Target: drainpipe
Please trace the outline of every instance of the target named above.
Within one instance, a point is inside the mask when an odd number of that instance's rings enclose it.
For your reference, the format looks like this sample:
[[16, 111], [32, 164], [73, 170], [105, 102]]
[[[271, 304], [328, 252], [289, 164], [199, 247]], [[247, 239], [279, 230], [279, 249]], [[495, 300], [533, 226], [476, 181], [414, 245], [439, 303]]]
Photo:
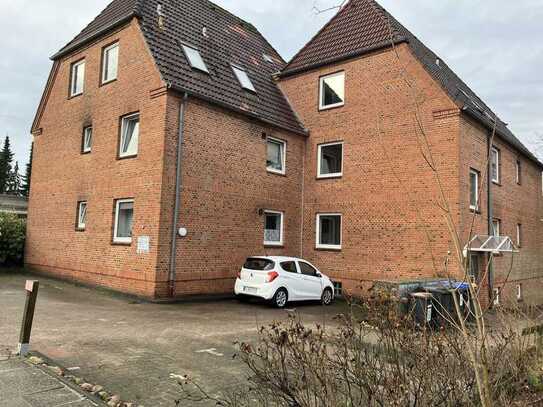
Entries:
[[177, 150], [176, 169], [175, 194], [174, 213], [173, 211], [170, 261], [168, 287], [169, 296], [174, 298], [175, 292], [176, 264], [177, 241], [178, 229], [177, 231], [180, 203], [180, 192], [182, 185], [182, 149], [184, 142], [185, 112], [188, 94], [184, 93], [183, 97], [180, 103], [179, 116], [179, 124]]
[[[492, 135], [489, 133], [487, 137], [487, 159], [488, 163], [487, 174], [487, 202], [488, 224], [488, 234], [491, 235], [493, 234], [493, 216], [492, 183], [492, 177], [491, 170], [492, 166], [491, 157], [491, 152], [492, 148], [491, 141]], [[492, 306], [493, 290], [494, 281], [493, 262], [493, 258], [491, 253], [488, 253], [487, 257], [488, 267], [488, 293], [490, 301], [490, 306]]]

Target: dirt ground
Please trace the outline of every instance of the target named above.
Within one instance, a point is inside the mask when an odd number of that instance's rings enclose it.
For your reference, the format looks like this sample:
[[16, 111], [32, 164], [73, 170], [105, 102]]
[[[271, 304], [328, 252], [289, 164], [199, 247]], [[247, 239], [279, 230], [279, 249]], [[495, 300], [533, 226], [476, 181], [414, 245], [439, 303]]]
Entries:
[[40, 284], [31, 342], [31, 347], [57, 362], [91, 383], [99, 384], [125, 399], [148, 407], [173, 405], [179, 394], [178, 384], [169, 375], [189, 375], [211, 393], [216, 394], [244, 381], [247, 374], [241, 363], [232, 357], [236, 352], [235, 341], [254, 341], [257, 337], [257, 327], [278, 320], [284, 320], [293, 309], [305, 323], [333, 324], [333, 317], [346, 310], [344, 302], [337, 302], [329, 308], [313, 303], [292, 305], [289, 310], [278, 310], [261, 303], [245, 304], [230, 300], [168, 304], [154, 304], [107, 292], [42, 277], [0, 272], [0, 348], [16, 350], [25, 297], [25, 279], [38, 279]]

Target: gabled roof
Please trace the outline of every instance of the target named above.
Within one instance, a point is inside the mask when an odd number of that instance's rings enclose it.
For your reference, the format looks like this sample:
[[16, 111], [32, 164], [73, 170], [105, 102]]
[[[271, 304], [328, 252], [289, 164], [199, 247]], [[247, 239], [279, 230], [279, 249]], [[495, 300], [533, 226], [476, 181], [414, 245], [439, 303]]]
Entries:
[[281, 77], [286, 77], [365, 54], [372, 51], [405, 42], [419, 61], [433, 78], [460, 107], [467, 114], [488, 128], [494, 128], [494, 118], [497, 118], [496, 129], [499, 136], [527, 157], [541, 166], [543, 165], [514, 135], [508, 128], [470, 87], [456, 75], [443, 60], [427, 47], [414, 35], [374, 0], [350, 0], [293, 58], [280, 73]]
[[[264, 38], [255, 27], [207, 0], [160, 1], [154, 0], [115, 0], [76, 37], [52, 58], [57, 59], [100, 36], [105, 34], [133, 17], [138, 17], [147, 44], [164, 81], [174, 89], [209, 101], [255, 118], [271, 125], [301, 134], [307, 133], [272, 76], [284, 67], [285, 62], [277, 52]], [[197, 48], [206, 64], [210, 74], [202, 73], [191, 68], [181, 47], [183, 43]], [[232, 63], [245, 69], [256, 89], [256, 94], [242, 89], [232, 69]], [[159, 15], [157, 7], [160, 3], [163, 24], [159, 25]], [[264, 60], [264, 54], [271, 57], [272, 62]]]

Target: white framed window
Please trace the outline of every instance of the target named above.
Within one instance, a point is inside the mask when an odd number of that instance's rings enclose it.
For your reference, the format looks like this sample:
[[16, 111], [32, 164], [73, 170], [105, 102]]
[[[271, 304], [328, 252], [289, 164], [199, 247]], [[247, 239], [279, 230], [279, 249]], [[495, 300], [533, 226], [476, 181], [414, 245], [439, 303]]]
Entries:
[[92, 138], [93, 130], [92, 126], [88, 126], [83, 129], [82, 151], [82, 153], [87, 153], [91, 152], [92, 146]]
[[84, 90], [85, 68], [85, 60], [80, 60], [80, 61], [73, 63], [71, 67], [70, 88], [70, 96], [77, 96], [82, 94]]
[[495, 184], [500, 182], [500, 150], [495, 147], [492, 147], [491, 152], [491, 174], [492, 180]]
[[85, 201], [80, 201], [79, 203], [78, 201], [77, 214], [77, 229], [80, 230], [84, 230], [86, 226], [87, 208], [87, 202]]
[[329, 249], [338, 250], [342, 248], [342, 215], [338, 213], [325, 213], [321, 214], [317, 214], [316, 221], [316, 248], [321, 249]]
[[469, 180], [470, 205], [470, 209], [477, 211], [479, 207], [479, 172], [473, 169], [470, 169]]
[[267, 139], [267, 162], [266, 160], [267, 170], [270, 172], [276, 173], [284, 175], [286, 172], [286, 143], [285, 141], [269, 137]]
[[102, 76], [101, 80], [102, 84], [108, 83], [117, 79], [118, 71], [119, 47], [119, 43], [115, 43], [104, 48], [102, 52]]
[[498, 219], [493, 219], [492, 224], [492, 234], [497, 237], [501, 236], [501, 221]]
[[232, 68], [240, 84], [244, 89], [254, 92], [257, 92], [247, 73], [246, 70], [238, 66], [232, 64]]
[[332, 143], [322, 144], [318, 146], [318, 158], [317, 162], [318, 166], [318, 178], [330, 178], [343, 176], [343, 158], [344, 142], [334, 142]]
[[521, 185], [522, 181], [522, 166], [521, 161], [519, 158], [516, 162], [516, 181], [518, 185]]
[[284, 213], [279, 211], [266, 210], [264, 213], [264, 245], [271, 246], [283, 246], [283, 223]]
[[320, 78], [319, 93], [319, 109], [323, 110], [336, 107], [343, 106], [345, 99], [345, 72], [337, 72]]
[[522, 243], [522, 224], [517, 224], [516, 235], [516, 239], [517, 247], [521, 247]]
[[120, 143], [119, 150], [119, 158], [131, 157], [136, 156], [138, 152], [139, 134], [140, 123], [140, 119], [139, 112], [122, 118]]
[[517, 287], [517, 300], [520, 301], [521, 301], [523, 297], [522, 294], [522, 284], [518, 284]]
[[128, 244], [132, 242], [133, 215], [134, 215], [134, 199], [118, 199], [115, 204], [114, 234], [113, 242]]
[[182, 48], [189, 63], [192, 68], [202, 71], [206, 73], [209, 73], [208, 69], [198, 49], [194, 47], [182, 44]]

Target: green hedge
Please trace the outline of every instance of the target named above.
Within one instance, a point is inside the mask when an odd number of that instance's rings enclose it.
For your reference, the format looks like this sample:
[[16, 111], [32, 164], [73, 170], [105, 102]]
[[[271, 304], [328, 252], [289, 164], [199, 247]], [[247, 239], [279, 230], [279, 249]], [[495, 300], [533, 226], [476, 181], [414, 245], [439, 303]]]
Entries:
[[26, 221], [17, 217], [16, 215], [4, 213], [0, 213], [0, 265], [12, 265], [21, 264], [23, 261], [26, 230]]

